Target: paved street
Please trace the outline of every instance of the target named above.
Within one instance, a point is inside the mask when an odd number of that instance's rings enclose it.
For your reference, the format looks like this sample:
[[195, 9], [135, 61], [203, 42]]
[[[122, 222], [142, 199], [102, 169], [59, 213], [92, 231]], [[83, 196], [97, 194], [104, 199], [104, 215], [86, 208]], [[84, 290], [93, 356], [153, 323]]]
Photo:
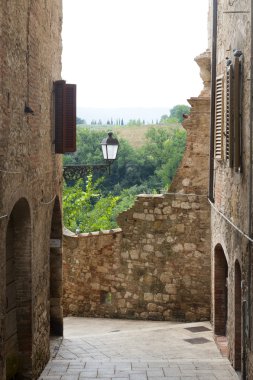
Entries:
[[52, 340], [52, 358], [41, 375], [40, 380], [92, 380], [97, 379], [106, 380], [232, 380], [238, 378], [227, 359], [222, 357], [213, 340], [210, 324], [206, 322], [192, 323], [159, 322], [147, 321], [134, 321], [85, 318], [66, 318], [64, 325], [64, 340]]

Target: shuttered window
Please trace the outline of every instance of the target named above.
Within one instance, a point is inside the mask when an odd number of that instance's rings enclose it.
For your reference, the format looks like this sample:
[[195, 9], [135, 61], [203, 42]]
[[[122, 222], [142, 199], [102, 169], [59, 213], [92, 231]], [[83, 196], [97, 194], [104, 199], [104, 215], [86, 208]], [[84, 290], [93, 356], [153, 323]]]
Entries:
[[226, 158], [229, 162], [229, 166], [233, 168], [234, 141], [234, 114], [233, 110], [234, 106], [233, 99], [233, 90], [234, 86], [233, 75], [233, 67], [231, 63], [227, 68], [226, 71], [226, 128], [225, 132], [226, 140]]
[[54, 82], [55, 104], [55, 153], [61, 153], [76, 152], [76, 85], [72, 84], [67, 84], [64, 80]]
[[222, 158], [222, 152], [223, 132], [223, 77], [217, 77], [216, 80], [216, 95], [215, 116], [215, 156], [218, 160]]
[[241, 89], [242, 72], [241, 67], [241, 62], [239, 58], [235, 56], [234, 69], [234, 103], [233, 101], [234, 107], [234, 165], [235, 171], [239, 171], [239, 168], [241, 171], [242, 142], [241, 129], [241, 107], [242, 101], [241, 103], [242, 98]]

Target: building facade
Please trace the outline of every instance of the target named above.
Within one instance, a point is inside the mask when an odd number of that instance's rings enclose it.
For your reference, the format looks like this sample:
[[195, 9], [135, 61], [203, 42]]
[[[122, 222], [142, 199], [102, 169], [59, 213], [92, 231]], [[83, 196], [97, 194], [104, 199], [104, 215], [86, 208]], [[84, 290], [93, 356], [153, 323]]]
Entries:
[[212, 45], [212, 78], [211, 101], [211, 131], [209, 187], [209, 199], [211, 207], [212, 273], [212, 322], [217, 341], [227, 339], [228, 356], [235, 369], [242, 373], [242, 379], [253, 379], [252, 345], [253, 341], [252, 318], [252, 168], [252, 80], [252, 5], [250, 0], [212, 0], [210, 12], [210, 30]]
[[27, 379], [36, 379], [49, 358], [49, 347], [50, 325], [52, 334], [62, 335], [62, 318], [61, 299], [62, 295], [61, 242], [62, 236], [61, 213], [61, 193], [62, 171], [60, 156], [55, 154], [54, 113], [54, 81], [61, 80], [61, 34], [62, 12], [61, 0], [1, 0], [0, 5], [0, 185], [0, 343], [0, 378], [8, 380], [16, 376]]

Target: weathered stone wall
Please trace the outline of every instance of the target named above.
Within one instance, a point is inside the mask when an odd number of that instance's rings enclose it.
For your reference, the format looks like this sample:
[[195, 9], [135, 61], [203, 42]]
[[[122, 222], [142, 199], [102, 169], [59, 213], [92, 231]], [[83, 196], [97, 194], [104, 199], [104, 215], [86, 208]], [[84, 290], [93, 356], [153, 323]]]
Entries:
[[[35, 380], [49, 358], [49, 272], [50, 232], [53, 209], [56, 200], [61, 198], [61, 159], [54, 154], [53, 134], [53, 81], [61, 78], [61, 23], [62, 15], [61, 0], [48, 1], [40, 0], [1, 0], [0, 5], [0, 180], [0, 334], [0, 378], [5, 380], [6, 364], [7, 359], [7, 380], [16, 372], [15, 366], [19, 366], [19, 374]], [[25, 104], [34, 111], [34, 115], [24, 113]], [[13, 330], [13, 339], [8, 337], [8, 328]], [[9, 268], [13, 269], [14, 277], [10, 278]], [[12, 238], [7, 240], [6, 234]]]
[[210, 211], [207, 199], [209, 124], [209, 104], [210, 58], [208, 52], [196, 58], [204, 74], [205, 87], [199, 98], [192, 98], [188, 101], [192, 105], [191, 115], [184, 123], [187, 133], [187, 141], [186, 150], [180, 167], [173, 182], [169, 193], [162, 195], [140, 195], [132, 208], [118, 216], [118, 222], [122, 231], [64, 236], [64, 315], [108, 317], [195, 321], [210, 318]]
[[[230, 220], [238, 229], [247, 234], [249, 230], [249, 200], [250, 152], [250, 131], [252, 127], [250, 119], [250, 100], [252, 96], [250, 88], [250, 62], [252, 54], [251, 49], [251, 27], [250, 22], [251, 18], [250, 11], [252, 11], [250, 1], [246, 0], [236, 1], [218, 1], [217, 60], [217, 76], [223, 76], [225, 82], [226, 58], [233, 58], [233, 49], [239, 49], [243, 52], [242, 109], [242, 172], [236, 172], [229, 164], [225, 157], [225, 123], [223, 131], [223, 159], [215, 159], [214, 166], [214, 206], [211, 217], [212, 243], [212, 319], [214, 326], [214, 332], [219, 331], [221, 322], [223, 323], [223, 335], [227, 335], [229, 358], [237, 370], [243, 370], [243, 366], [248, 367], [244, 375], [248, 379], [253, 378], [252, 365], [252, 355], [249, 341], [248, 328], [252, 306], [248, 304], [248, 292], [252, 292], [248, 280], [253, 269], [249, 263], [249, 241], [227, 221]], [[227, 273], [224, 272], [224, 286], [221, 292], [217, 263], [222, 257], [227, 267]], [[224, 309], [224, 321], [220, 320], [220, 308]], [[238, 271], [240, 275], [240, 284], [237, 283]], [[240, 304], [238, 304], [237, 294], [241, 294], [240, 299]], [[222, 303], [220, 298], [222, 292], [224, 293]], [[224, 103], [224, 121], [226, 105]], [[220, 211], [228, 220], [219, 213]], [[243, 357], [247, 360], [243, 363]]]
[[123, 232], [118, 231], [68, 236], [64, 235], [64, 311], [66, 315], [110, 317], [152, 319], [159, 320], [185, 320], [192, 321], [209, 319], [210, 286], [209, 229], [209, 216], [206, 196], [166, 194], [164, 195], [145, 195], [139, 196], [133, 208], [120, 215], [119, 222]]

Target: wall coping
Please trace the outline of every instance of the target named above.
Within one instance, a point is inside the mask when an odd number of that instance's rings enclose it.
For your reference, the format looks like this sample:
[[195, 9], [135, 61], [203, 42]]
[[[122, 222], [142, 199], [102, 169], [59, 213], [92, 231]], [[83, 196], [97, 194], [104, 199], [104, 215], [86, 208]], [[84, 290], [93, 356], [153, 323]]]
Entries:
[[84, 237], [101, 236], [108, 235], [114, 235], [122, 232], [122, 230], [121, 228], [117, 228], [109, 230], [102, 230], [85, 233], [76, 234], [64, 227], [63, 232], [63, 236], [67, 237], [71, 237], [75, 238]]

